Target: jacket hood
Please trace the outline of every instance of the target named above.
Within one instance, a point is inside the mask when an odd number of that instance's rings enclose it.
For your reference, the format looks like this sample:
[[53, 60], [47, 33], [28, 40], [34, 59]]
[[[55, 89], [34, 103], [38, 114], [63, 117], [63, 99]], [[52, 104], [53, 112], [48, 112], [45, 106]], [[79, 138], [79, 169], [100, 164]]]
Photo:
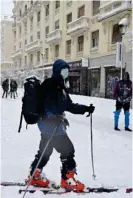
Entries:
[[63, 60], [61, 59], [59, 59], [55, 61], [53, 65], [53, 72], [52, 76], [56, 78], [59, 78], [60, 76], [61, 70], [67, 68], [69, 69], [70, 68], [68, 64], [69, 63], [67, 63]]
[[126, 80], [124, 79], [129, 80], [130, 80], [130, 77], [128, 72], [124, 72], [123, 76], [123, 80]]

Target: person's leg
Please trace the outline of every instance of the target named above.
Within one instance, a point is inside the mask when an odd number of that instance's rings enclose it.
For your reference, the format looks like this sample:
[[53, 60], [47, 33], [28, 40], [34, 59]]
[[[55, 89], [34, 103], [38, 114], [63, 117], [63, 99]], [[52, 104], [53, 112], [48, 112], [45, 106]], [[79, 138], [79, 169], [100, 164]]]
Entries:
[[8, 95], [8, 91], [6, 91], [6, 99]]
[[5, 92], [5, 90], [3, 90], [3, 93], [2, 98], [4, 98]]
[[118, 125], [120, 113], [121, 112], [122, 104], [118, 101], [116, 101], [116, 111], [114, 111], [114, 128], [115, 130], [119, 130]]
[[62, 167], [61, 172], [63, 178], [66, 179], [66, 174], [68, 170], [74, 170], [76, 167], [76, 163], [74, 159], [74, 154], [75, 152], [74, 147], [71, 141], [67, 135], [63, 135], [55, 137], [55, 141], [53, 143], [54, 147], [59, 154], [60, 152], [60, 158], [62, 163]]
[[130, 103], [125, 103], [123, 106], [125, 117], [125, 130], [129, 131], [133, 131], [130, 129], [129, 128], [129, 120], [130, 112], [129, 111], [130, 107]]
[[74, 159], [75, 154], [74, 156], [75, 151], [74, 147], [71, 141], [67, 135], [62, 135], [55, 137], [55, 138], [53, 143], [54, 147], [59, 154], [60, 152], [60, 158], [62, 163], [61, 174], [62, 178], [61, 182], [61, 186], [65, 188], [68, 188], [76, 190], [81, 190], [81, 192], [84, 188], [84, 184], [81, 183], [74, 178], [74, 176], [76, 173], [76, 163]]
[[[38, 161], [39, 161], [42, 154], [47, 143], [49, 139], [49, 137], [44, 135], [41, 135], [41, 139], [38, 152], [35, 156], [35, 158], [31, 165], [31, 168], [30, 175], [32, 175], [38, 163]], [[53, 151], [53, 147], [52, 142], [50, 142], [42, 158], [42, 159], [39, 164], [37, 168], [41, 170], [43, 169], [43, 168], [47, 163], [48, 162], [51, 155]]]
[[13, 91], [13, 96], [15, 100], [15, 91]]
[[[41, 139], [38, 152], [35, 156], [35, 158], [31, 165], [30, 170], [30, 175], [28, 177], [28, 182], [32, 185], [43, 187], [47, 187], [50, 183], [50, 182], [46, 177], [44, 173], [42, 173], [42, 170], [45, 165], [46, 165], [49, 160], [50, 155], [52, 154], [53, 148], [52, 143], [50, 142], [47, 148], [44, 153], [45, 146], [46, 146], [49, 139], [50, 138], [43, 135], [41, 135]], [[41, 158], [41, 162], [40, 159], [40, 157]], [[43, 153], [43, 157], [42, 155]], [[40, 164], [39, 162], [40, 161]]]

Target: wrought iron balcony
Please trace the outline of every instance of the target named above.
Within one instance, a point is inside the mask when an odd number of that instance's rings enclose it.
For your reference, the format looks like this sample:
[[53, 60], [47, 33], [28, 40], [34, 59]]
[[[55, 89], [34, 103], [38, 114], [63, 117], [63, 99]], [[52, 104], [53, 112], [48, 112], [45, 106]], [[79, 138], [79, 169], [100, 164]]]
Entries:
[[88, 29], [89, 27], [89, 19], [87, 17], [83, 16], [79, 18], [74, 21], [73, 21], [69, 23], [68, 24], [67, 34], [72, 36], [82, 33]]

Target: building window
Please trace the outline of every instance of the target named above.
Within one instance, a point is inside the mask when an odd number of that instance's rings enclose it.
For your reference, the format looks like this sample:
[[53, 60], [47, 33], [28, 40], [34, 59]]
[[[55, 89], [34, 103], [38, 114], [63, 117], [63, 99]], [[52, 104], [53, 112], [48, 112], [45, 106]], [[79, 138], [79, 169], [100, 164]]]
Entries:
[[59, 29], [59, 20], [55, 21], [55, 30], [58, 29]]
[[27, 45], [27, 39], [25, 39], [25, 45]]
[[93, 16], [98, 14], [99, 13], [100, 1], [97, 1], [93, 0], [92, 3], [92, 14]]
[[21, 10], [19, 10], [19, 11], [19, 15], [21, 18], [22, 14]]
[[117, 42], [121, 42], [122, 40], [121, 33], [119, 27], [118, 23], [117, 25], [116, 23], [113, 27], [112, 36], [112, 44], [115, 44]]
[[16, 31], [14, 31], [14, 40], [16, 40]]
[[67, 23], [70, 23], [72, 20], [72, 13], [71, 13], [67, 15]]
[[50, 4], [46, 5], [45, 10], [45, 15], [48, 16], [49, 14], [49, 5]]
[[21, 25], [19, 28], [19, 33], [21, 37]]
[[38, 31], [37, 34], [37, 39], [40, 39], [40, 31]]
[[31, 0], [31, 5], [33, 5], [33, 0]]
[[69, 55], [71, 54], [71, 40], [67, 40], [69, 41], [66, 41], [66, 54]]
[[56, 58], [59, 57], [59, 45], [55, 45], [55, 56]]
[[21, 67], [22, 61], [21, 57], [19, 60], [20, 67]]
[[82, 52], [84, 47], [84, 36], [80, 36], [79, 35], [78, 40], [77, 52]]
[[30, 36], [30, 42], [33, 42], [33, 36]]
[[27, 32], [27, 22], [25, 22], [24, 27], [25, 31], [25, 35]]
[[56, 1], [55, 4], [55, 9], [58, 9], [60, 6], [60, 1]]
[[30, 54], [30, 64], [32, 67], [33, 61], [33, 54]]
[[40, 60], [40, 51], [38, 51], [37, 54], [37, 61], [39, 64]]
[[98, 30], [94, 32], [92, 32], [92, 48], [97, 47], [98, 47], [99, 43], [99, 30]]
[[19, 44], [19, 48], [21, 48], [21, 41]]
[[45, 50], [45, 57], [47, 61], [49, 57], [49, 49], [47, 47]]
[[27, 56], [25, 56], [25, 65], [27, 65]]
[[30, 22], [30, 28], [32, 31], [33, 27], [33, 17], [31, 17]]
[[78, 9], [78, 18], [79, 18], [85, 15], [85, 5], [84, 5]]
[[49, 32], [49, 27], [48, 25], [45, 29], [45, 36], [47, 39], [47, 35]]
[[37, 12], [37, 22], [40, 22], [41, 12], [39, 12], [41, 11]]
[[25, 5], [25, 12], [27, 12], [27, 5]]

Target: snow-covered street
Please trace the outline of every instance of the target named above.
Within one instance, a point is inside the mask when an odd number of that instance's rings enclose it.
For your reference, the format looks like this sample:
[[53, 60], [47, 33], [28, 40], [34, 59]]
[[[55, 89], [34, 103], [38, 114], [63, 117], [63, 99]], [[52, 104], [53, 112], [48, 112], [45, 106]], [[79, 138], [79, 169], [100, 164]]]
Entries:
[[[121, 189], [117, 192], [109, 194], [106, 193], [102, 194], [93, 194], [80, 195], [80, 197], [101, 198], [127, 198], [132, 197], [132, 193], [128, 194], [125, 193], [125, 188], [133, 186], [132, 185], [132, 133], [124, 131], [124, 115], [122, 110], [119, 125], [121, 132], [114, 131], [113, 126], [113, 112], [115, 109], [115, 101], [113, 100], [80, 96], [73, 95], [72, 98], [74, 102], [88, 105], [92, 102], [95, 107], [95, 111], [93, 115], [94, 161], [96, 177], [96, 181], [92, 179], [92, 169], [90, 147], [90, 117], [86, 117], [86, 115], [74, 115], [66, 112], [67, 117], [70, 122], [70, 126], [68, 129], [68, 134], [75, 146], [76, 154], [75, 158], [77, 163], [77, 169], [78, 173], [77, 178], [88, 186], [93, 187], [117, 187]], [[10, 98], [1, 100], [1, 181], [22, 181], [27, 178], [30, 164], [37, 152], [40, 138], [40, 133], [36, 125], [28, 126], [28, 130], [26, 130], [26, 125], [23, 119], [23, 126], [20, 133], [18, 133], [19, 119], [20, 121], [21, 105], [22, 91], [19, 89], [19, 97], [15, 100]], [[60, 169], [61, 165], [59, 155], [55, 150], [44, 170], [48, 178], [55, 181], [59, 184], [60, 180]], [[19, 187], [1, 187], [1, 192], [2, 198], [20, 198], [23, 196], [18, 194]], [[33, 194], [26, 194], [25, 198], [30, 198], [59, 197], [59, 195], [43, 195], [40, 191]], [[60, 197], [79, 197], [79, 195], [72, 193], [64, 195]]]

